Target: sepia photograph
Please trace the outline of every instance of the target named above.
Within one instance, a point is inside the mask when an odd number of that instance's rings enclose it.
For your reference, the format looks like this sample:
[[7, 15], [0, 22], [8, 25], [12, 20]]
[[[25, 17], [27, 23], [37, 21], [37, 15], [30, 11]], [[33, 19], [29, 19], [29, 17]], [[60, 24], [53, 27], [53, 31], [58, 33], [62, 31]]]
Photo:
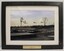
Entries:
[[10, 20], [11, 26], [10, 24], [11, 32], [11, 40], [54, 40], [54, 15], [55, 15], [54, 11], [46, 10], [11, 10], [10, 18], [11, 16]]

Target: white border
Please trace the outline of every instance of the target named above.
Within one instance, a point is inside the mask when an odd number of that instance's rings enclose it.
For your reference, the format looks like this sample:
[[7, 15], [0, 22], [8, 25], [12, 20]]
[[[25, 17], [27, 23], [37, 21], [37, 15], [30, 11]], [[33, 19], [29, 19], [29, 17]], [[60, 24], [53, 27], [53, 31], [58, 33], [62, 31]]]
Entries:
[[[6, 9], [6, 44], [9, 45], [58, 45], [59, 43], [59, 31], [58, 33], [59, 29], [59, 24], [58, 26], [59, 22], [59, 8], [56, 6], [7, 6]], [[55, 26], [54, 30], [55, 28], [54, 33], [54, 40], [49, 40], [47, 41], [43, 40], [39, 41], [41, 40], [37, 41], [36, 39], [36, 41], [32, 41], [22, 40], [10, 40], [11, 36], [10, 35], [10, 16], [11, 10], [51, 10], [55, 12], [55, 16], [54, 14], [55, 20]]]

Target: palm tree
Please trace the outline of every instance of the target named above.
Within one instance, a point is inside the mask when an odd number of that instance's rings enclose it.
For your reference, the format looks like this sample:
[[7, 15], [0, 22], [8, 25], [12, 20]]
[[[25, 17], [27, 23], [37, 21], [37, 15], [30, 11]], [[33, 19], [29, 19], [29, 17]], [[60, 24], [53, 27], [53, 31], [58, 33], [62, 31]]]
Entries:
[[44, 24], [44, 26], [46, 26], [48, 18], [47, 20], [47, 17], [45, 17], [43, 22]]
[[20, 22], [21, 26], [23, 21], [24, 20], [22, 16], [20, 19], [21, 24]]

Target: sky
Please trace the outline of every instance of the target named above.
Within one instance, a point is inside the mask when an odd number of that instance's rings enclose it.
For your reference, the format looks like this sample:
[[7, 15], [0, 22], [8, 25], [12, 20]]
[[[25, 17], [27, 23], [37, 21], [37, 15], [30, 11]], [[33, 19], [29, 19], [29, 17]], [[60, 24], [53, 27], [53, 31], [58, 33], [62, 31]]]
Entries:
[[[15, 10], [11, 11], [11, 16], [10, 14], [11, 18], [11, 24], [14, 25], [19, 25], [20, 23], [20, 21], [19, 21], [22, 16], [24, 19], [25, 20], [29, 23], [25, 25], [35, 25], [31, 22], [37, 22], [37, 26], [39, 24], [40, 25], [42, 24], [38, 22], [43, 21], [43, 17], [44, 19], [45, 17], [49, 20], [47, 21], [48, 23], [46, 24], [53, 24], [54, 20], [54, 11], [46, 10]], [[15, 22], [16, 22], [16, 23], [15, 24]], [[23, 25], [24, 25], [24, 24], [23, 23]]]

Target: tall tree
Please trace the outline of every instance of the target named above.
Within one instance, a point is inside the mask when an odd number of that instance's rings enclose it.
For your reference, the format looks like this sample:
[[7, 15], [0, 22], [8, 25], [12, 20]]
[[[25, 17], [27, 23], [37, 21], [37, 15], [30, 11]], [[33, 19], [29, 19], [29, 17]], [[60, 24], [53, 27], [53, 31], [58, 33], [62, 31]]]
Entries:
[[47, 20], [47, 17], [45, 17], [43, 22], [44, 24], [44, 26], [46, 26], [48, 18]]
[[24, 19], [23, 18], [22, 16], [20, 19], [21, 24], [20, 22], [21, 26], [22, 26], [22, 23]]

